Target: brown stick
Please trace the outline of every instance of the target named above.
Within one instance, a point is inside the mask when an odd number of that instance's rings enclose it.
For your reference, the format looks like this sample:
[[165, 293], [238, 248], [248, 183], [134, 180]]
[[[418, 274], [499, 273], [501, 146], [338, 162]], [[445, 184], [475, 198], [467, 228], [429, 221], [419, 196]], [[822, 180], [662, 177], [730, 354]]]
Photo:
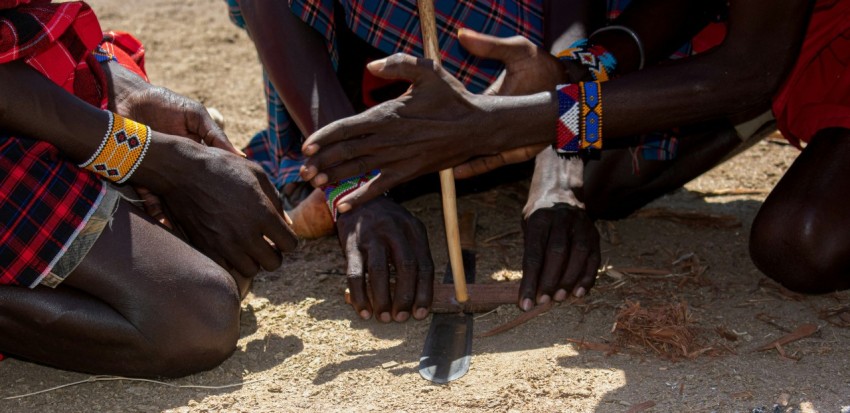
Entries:
[[817, 324], [810, 323], [806, 323], [801, 325], [791, 332], [790, 333], [760, 347], [755, 350], [758, 351], [764, 351], [776, 348], [776, 346], [781, 346], [807, 337], [817, 332], [818, 328]]
[[[450, 263], [452, 268], [455, 294], [458, 303], [465, 303], [469, 299], [462, 260], [461, 247], [459, 237], [455, 186], [452, 169], [446, 169], [439, 172], [441, 186], [444, 218]], [[441, 64], [436, 28], [433, 0], [417, 0], [420, 17], [420, 23], [422, 34], [423, 48], [425, 52], [425, 57], [434, 61], [437, 65]]]
[[509, 304], [516, 304], [519, 290], [519, 284], [513, 283], [498, 283], [494, 284], [468, 284], [469, 300], [465, 303], [461, 304], [455, 299], [453, 286], [446, 284], [435, 284], [434, 297], [431, 309], [431, 313], [457, 313], [463, 311], [473, 313], [480, 313], [490, 311], [502, 305]]

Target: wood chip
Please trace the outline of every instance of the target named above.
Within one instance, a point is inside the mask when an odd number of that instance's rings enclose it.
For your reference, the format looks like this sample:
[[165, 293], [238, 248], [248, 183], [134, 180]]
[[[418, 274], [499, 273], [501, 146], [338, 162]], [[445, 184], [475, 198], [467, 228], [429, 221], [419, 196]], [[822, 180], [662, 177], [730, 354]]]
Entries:
[[738, 337], [739, 336], [725, 327], [723, 326], [718, 326], [714, 328], [716, 329], [715, 330], [720, 336], [729, 341], [737, 341]]
[[627, 411], [627, 413], [637, 413], [642, 412], [655, 406], [657, 402], [651, 401], [646, 401], [641, 403], [632, 405]]
[[756, 351], [764, 351], [776, 348], [777, 344], [779, 347], [779, 351], [782, 356], [781, 346], [810, 336], [818, 331], [818, 325], [813, 323], [805, 323], [796, 328], [794, 331], [768, 343], [756, 349]]
[[567, 341], [578, 345], [579, 349], [585, 349], [597, 351], [601, 351], [606, 353], [611, 354], [618, 352], [619, 348], [613, 345], [604, 343], [592, 342], [587, 341], [583, 340], [573, 339], [568, 338]]
[[706, 213], [695, 211], [681, 211], [664, 208], [644, 208], [632, 214], [631, 217], [642, 218], [650, 218], [661, 219], [686, 225], [700, 227], [729, 228], [735, 228], [743, 226], [741, 222], [735, 215]]
[[519, 316], [512, 320], [477, 336], [478, 337], [490, 337], [510, 330], [550, 310], [555, 305], [556, 301], [550, 301], [546, 303], [538, 305], [532, 309], [519, 315]]

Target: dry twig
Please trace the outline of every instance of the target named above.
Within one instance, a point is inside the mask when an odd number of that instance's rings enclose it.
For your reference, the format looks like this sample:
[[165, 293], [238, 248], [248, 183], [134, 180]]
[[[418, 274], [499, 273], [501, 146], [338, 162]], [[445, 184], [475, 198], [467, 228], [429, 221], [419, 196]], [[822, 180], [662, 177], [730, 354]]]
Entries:
[[203, 389], [216, 390], [237, 387], [269, 380], [267, 379], [259, 379], [243, 382], [218, 386], [192, 385], [179, 385], [150, 379], [134, 378], [130, 378], [118, 376], [111, 376], [99, 375], [97, 376], [92, 376], [87, 379], [60, 385], [30, 393], [5, 397], [4, 400], [18, 399], [45, 393], [82, 384], [103, 381], [127, 381], [144, 382], [157, 384], [175, 388], [184, 388]]

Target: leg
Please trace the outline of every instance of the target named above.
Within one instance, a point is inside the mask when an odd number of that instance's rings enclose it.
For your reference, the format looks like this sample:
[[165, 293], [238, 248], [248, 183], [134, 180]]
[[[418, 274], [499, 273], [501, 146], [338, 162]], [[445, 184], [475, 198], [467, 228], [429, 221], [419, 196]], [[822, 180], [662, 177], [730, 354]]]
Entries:
[[614, 149], [604, 151], [600, 160], [586, 162], [585, 174], [584, 200], [592, 217], [598, 219], [621, 219], [655, 199], [678, 188], [727, 159], [731, 154], [744, 149], [759, 139], [750, 139], [742, 143], [735, 130], [726, 122], [722, 121], [685, 130], [679, 138], [679, 148], [677, 158], [669, 161], [646, 161], [639, 157], [637, 161], [640, 173], [634, 174], [632, 155], [629, 149]]
[[180, 376], [212, 368], [226, 359], [233, 350], [239, 335], [239, 294], [233, 278], [223, 269], [180, 239], [150, 221], [143, 213], [122, 200], [112, 222], [103, 233], [78, 268], [56, 289], [39, 286], [34, 289], [0, 286], [0, 351], [61, 368], [94, 373], [134, 376]]
[[850, 186], [850, 164], [846, 161], [850, 155], [850, 129], [829, 129], [819, 132], [789, 169], [765, 201], [753, 222], [750, 241], [750, 253], [755, 264], [763, 273], [792, 290], [809, 293], [823, 293], [850, 288], [850, 234], [847, 230], [850, 225], [850, 213], [847, 208], [850, 196], [847, 191]]

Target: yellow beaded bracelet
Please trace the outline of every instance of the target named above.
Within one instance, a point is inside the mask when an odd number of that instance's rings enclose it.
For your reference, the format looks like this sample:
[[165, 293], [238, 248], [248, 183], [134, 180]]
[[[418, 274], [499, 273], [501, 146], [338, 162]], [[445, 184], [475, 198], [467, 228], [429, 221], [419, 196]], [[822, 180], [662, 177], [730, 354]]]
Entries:
[[109, 126], [101, 144], [91, 158], [78, 166], [99, 174], [112, 181], [120, 184], [126, 181], [135, 171], [145, 155], [151, 140], [151, 132], [149, 127], [109, 111]]

